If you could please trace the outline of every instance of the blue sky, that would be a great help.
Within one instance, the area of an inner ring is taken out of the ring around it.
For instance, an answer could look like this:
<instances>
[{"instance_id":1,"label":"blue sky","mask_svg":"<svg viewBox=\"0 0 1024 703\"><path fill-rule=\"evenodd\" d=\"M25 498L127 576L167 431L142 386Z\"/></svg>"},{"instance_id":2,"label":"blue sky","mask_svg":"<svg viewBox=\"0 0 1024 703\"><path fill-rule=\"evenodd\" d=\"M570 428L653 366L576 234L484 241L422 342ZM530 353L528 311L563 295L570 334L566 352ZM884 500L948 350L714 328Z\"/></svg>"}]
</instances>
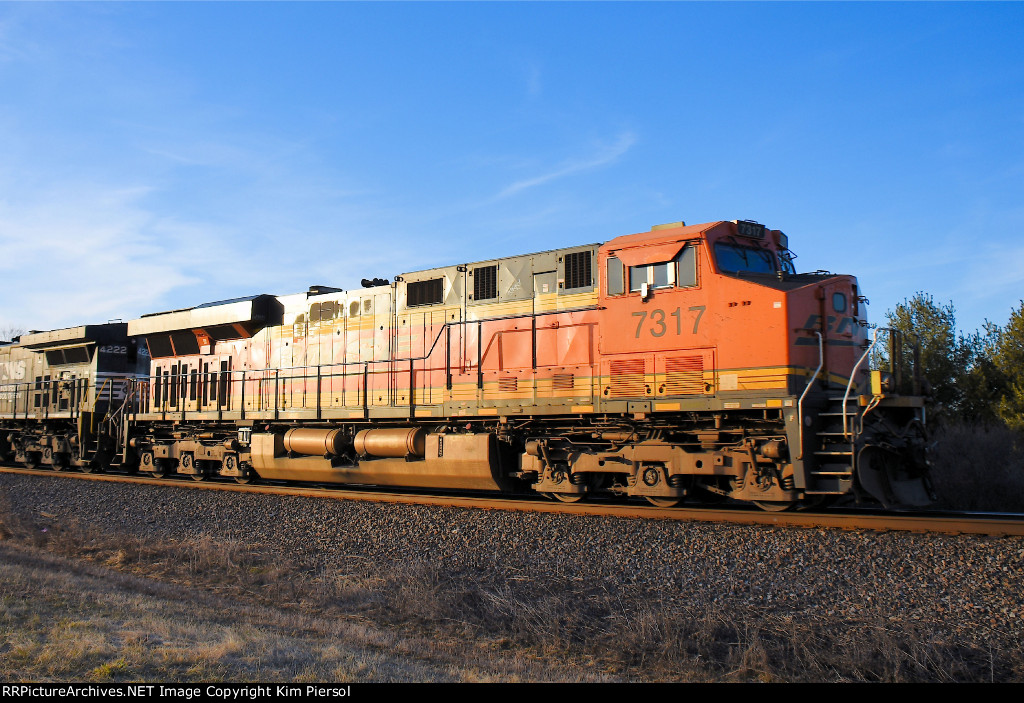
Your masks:
<instances>
[{"instance_id":1,"label":"blue sky","mask_svg":"<svg viewBox=\"0 0 1024 703\"><path fill-rule=\"evenodd\" d=\"M299 292L314 283L356 288L361 278L605 240L665 222L751 218L788 233L799 270L825 269L859 276L872 321L920 289L955 305L961 328L972 332L987 318L1002 325L1024 292L1024 3L835 3L0 3L0 326L44 329L121 318L250 294Z\"/></svg>"}]
</instances>

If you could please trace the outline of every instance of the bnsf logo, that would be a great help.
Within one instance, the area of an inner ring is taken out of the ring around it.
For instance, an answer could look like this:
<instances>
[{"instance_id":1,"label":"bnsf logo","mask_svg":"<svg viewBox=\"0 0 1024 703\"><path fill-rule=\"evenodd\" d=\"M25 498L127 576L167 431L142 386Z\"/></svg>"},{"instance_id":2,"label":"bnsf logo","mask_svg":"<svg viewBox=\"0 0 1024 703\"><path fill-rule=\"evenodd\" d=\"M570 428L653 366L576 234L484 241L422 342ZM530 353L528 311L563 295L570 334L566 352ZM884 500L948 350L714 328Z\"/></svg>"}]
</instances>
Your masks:
<instances>
[{"instance_id":1,"label":"bnsf logo","mask_svg":"<svg viewBox=\"0 0 1024 703\"><path fill-rule=\"evenodd\" d=\"M860 326L859 322L856 318L848 316L840 318L830 315L826 317L825 331L840 334L847 332L853 335ZM814 330L821 328L822 316L815 314L811 314L804 326L804 329Z\"/></svg>"},{"instance_id":2,"label":"bnsf logo","mask_svg":"<svg viewBox=\"0 0 1024 703\"><path fill-rule=\"evenodd\" d=\"M24 380L26 373L26 362L23 360L8 362L0 362L0 381L11 381Z\"/></svg>"}]
</instances>

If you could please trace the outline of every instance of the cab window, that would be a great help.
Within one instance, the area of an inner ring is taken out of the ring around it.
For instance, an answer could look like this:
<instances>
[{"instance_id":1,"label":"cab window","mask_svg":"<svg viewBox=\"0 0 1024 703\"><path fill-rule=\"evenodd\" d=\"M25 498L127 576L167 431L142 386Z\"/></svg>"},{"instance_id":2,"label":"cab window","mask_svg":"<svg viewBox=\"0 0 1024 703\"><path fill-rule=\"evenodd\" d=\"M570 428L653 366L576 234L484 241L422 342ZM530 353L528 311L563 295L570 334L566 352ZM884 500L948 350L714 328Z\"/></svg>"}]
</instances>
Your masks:
<instances>
[{"instance_id":1,"label":"cab window","mask_svg":"<svg viewBox=\"0 0 1024 703\"><path fill-rule=\"evenodd\" d=\"M651 288L663 288L672 286L675 282L674 269L671 262L665 262L632 267L629 268L629 292L639 291L643 283L647 283Z\"/></svg>"},{"instance_id":2,"label":"cab window","mask_svg":"<svg viewBox=\"0 0 1024 703\"><path fill-rule=\"evenodd\" d=\"M696 248L691 245L686 245L673 260L637 266L625 267L617 257L607 258L607 294L612 296L625 294L627 282L629 292L638 292L646 282L650 288L693 287L697 285L697 267Z\"/></svg>"},{"instance_id":3,"label":"cab window","mask_svg":"<svg viewBox=\"0 0 1024 703\"><path fill-rule=\"evenodd\" d=\"M691 245L687 245L677 256L675 260L676 268L676 285L680 287L693 287L697 285L697 265L696 248Z\"/></svg>"},{"instance_id":4,"label":"cab window","mask_svg":"<svg viewBox=\"0 0 1024 703\"><path fill-rule=\"evenodd\" d=\"M625 293L624 284L624 268L622 262L616 257L609 257L607 260L607 276L606 280L607 290L607 294L611 296L621 295Z\"/></svg>"},{"instance_id":5,"label":"cab window","mask_svg":"<svg viewBox=\"0 0 1024 703\"><path fill-rule=\"evenodd\" d=\"M768 273L773 275L777 270L774 256L771 251L721 242L717 242L714 248L715 255L719 270L725 272Z\"/></svg>"}]
</instances>

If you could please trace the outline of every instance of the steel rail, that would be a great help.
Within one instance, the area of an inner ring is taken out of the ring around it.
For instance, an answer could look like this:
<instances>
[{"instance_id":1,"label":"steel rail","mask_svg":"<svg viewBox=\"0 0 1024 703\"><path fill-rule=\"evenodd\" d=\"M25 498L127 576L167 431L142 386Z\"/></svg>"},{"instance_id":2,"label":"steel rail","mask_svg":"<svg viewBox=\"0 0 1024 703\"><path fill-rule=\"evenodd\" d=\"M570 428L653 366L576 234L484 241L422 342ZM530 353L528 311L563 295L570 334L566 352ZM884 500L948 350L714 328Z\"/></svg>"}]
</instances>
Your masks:
<instances>
[{"instance_id":1,"label":"steel rail","mask_svg":"<svg viewBox=\"0 0 1024 703\"><path fill-rule=\"evenodd\" d=\"M331 488L260 484L242 484L211 481L187 481L180 478L158 478L117 474L94 474L22 468L0 467L2 473L177 487L187 489L211 490L417 505L627 518L639 518L781 527L825 528L882 532L886 531L1010 537L1024 536L1024 515L990 514L944 515L904 513L832 512L766 512L741 506L732 508L688 507L661 508L653 506L596 502L588 503L560 503L544 501L534 496L510 497L422 494L384 491L359 487Z\"/></svg>"}]
</instances>

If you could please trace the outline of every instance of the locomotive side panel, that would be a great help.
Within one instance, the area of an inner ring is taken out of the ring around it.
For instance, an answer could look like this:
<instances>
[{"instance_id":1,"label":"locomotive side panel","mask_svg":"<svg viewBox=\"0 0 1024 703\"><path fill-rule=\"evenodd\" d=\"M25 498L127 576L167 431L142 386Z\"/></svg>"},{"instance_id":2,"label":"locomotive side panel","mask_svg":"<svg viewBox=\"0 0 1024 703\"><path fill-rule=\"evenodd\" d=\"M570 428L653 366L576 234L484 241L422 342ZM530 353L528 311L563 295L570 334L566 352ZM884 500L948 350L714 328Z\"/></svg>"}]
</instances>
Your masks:
<instances>
[{"instance_id":1,"label":"locomotive side panel","mask_svg":"<svg viewBox=\"0 0 1024 703\"><path fill-rule=\"evenodd\" d=\"M921 485L920 474L892 472L886 452L895 449L912 463L923 425L916 401L892 401L870 390L859 362L867 343L855 278L821 273L798 275L791 268L784 234L753 223L734 220L687 227L680 222L608 242L410 273L354 292L320 287L293 296L256 296L153 315L129 323L128 330L153 355L149 378L119 395L100 376L123 380L130 372L129 347L118 357L118 343L90 351L90 389L81 397L74 390L87 372L75 355L88 347L59 335L33 340L21 371L13 349L0 352L8 374L23 373L31 421L83 418L81 398L87 395L95 413L107 387L106 434L118 449L122 466L161 473L173 470L201 479L212 473L247 481L255 476L354 483L508 490L516 481L568 501L593 493L640 496L662 505L696 492L711 492L776 508L818 495L842 495L854 489L862 455L870 493L889 492L888 477ZM42 435L9 445L26 457L46 447L71 456L72 442ZM895 438L885 424L863 422L869 412L903 423ZM80 427L64 436L87 437Z\"/></svg>"},{"instance_id":2,"label":"locomotive side panel","mask_svg":"<svg viewBox=\"0 0 1024 703\"><path fill-rule=\"evenodd\" d=\"M36 355L16 343L0 345L0 417L4 418L27 417L32 407L32 392L30 383L35 373Z\"/></svg>"}]
</instances>

